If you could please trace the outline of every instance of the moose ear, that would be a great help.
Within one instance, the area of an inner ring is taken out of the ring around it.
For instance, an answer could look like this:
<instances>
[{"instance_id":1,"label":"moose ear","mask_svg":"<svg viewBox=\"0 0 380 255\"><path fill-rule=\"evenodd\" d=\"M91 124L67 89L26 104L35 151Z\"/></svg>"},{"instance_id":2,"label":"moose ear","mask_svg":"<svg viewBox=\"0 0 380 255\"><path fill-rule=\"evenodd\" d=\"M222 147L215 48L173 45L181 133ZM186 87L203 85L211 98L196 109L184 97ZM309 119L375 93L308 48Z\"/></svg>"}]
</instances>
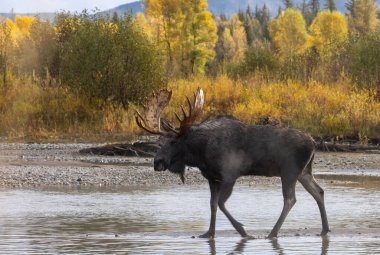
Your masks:
<instances>
[{"instance_id":1,"label":"moose ear","mask_svg":"<svg viewBox=\"0 0 380 255\"><path fill-rule=\"evenodd\" d=\"M165 131L170 132L175 132L173 133L178 134L178 132L166 119L162 118L160 118L160 122L161 126Z\"/></svg>"}]
</instances>

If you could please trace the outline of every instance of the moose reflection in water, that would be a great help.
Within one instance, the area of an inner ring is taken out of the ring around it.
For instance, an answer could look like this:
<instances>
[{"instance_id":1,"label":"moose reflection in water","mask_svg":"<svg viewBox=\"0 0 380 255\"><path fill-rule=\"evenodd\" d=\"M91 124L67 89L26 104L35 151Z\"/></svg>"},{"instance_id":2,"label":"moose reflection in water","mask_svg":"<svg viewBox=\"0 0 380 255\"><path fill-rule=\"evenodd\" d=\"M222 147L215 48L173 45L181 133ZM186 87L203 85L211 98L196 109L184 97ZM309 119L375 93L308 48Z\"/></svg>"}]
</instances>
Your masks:
<instances>
[{"instance_id":1,"label":"moose reflection in water","mask_svg":"<svg viewBox=\"0 0 380 255\"><path fill-rule=\"evenodd\" d=\"M245 250L247 245L251 240L252 239L243 238L237 243L232 251L227 253L228 254L240 254L244 253ZM280 244L279 243L277 238L274 238L269 241L274 251L279 255L283 255L285 254L284 250ZM324 255L328 254L329 245L330 241L329 236L325 235L327 236L322 237L322 241L320 251L321 249L320 255ZM216 246L216 242L215 239L208 239L208 244L210 248L210 254L214 255L218 254Z\"/></svg>"},{"instance_id":2,"label":"moose reflection in water","mask_svg":"<svg viewBox=\"0 0 380 255\"><path fill-rule=\"evenodd\" d=\"M180 123L180 127L176 128L160 116L163 110L171 99L171 92L164 90L152 96L144 107L144 116L137 112L136 121L138 126L151 133L161 135L159 142L160 147L154 159L154 170L159 171L167 170L179 174L183 182L185 166L197 167L208 181L211 193L211 218L209 231L199 236L205 238L213 238L215 234L216 214L218 206L241 236L248 237L247 233L241 224L226 210L225 203L231 194L236 180L241 176L247 175L270 176L281 176L283 199L284 197L283 209L277 222L270 233L269 238L276 238L287 215L296 202L295 189L297 179L317 202L320 212L322 223L322 237L329 232L329 227L324 202L324 191L316 182L312 173L312 165L315 148L314 142L310 137L298 130L290 128L282 128L275 126L247 125L231 116L222 116L194 125L196 119L201 113L204 103L204 92L200 87L194 95L194 100L187 99L189 113L187 114L182 106L183 118L176 116Z\"/></svg>"}]
</instances>

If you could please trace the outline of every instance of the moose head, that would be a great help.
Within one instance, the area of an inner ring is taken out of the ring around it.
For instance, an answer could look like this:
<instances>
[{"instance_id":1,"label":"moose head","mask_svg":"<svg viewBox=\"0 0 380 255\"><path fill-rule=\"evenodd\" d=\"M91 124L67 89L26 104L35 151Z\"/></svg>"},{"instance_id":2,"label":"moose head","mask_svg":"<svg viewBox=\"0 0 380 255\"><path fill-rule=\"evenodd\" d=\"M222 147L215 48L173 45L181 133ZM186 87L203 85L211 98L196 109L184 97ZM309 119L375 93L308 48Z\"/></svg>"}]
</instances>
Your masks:
<instances>
[{"instance_id":1,"label":"moose head","mask_svg":"<svg viewBox=\"0 0 380 255\"><path fill-rule=\"evenodd\" d=\"M167 90L162 90L158 93L153 93L152 97L149 98L147 104L143 105L145 117L137 111L136 122L139 127L152 134L160 135L159 144L160 148L156 154L154 161L154 169L157 171L164 171L168 169L171 172L179 174L183 183L184 181L186 147L185 142L187 134L195 122L196 118L201 114L204 103L204 94L203 89L199 88L194 94L194 99L191 101L187 96L186 99L188 106L188 114L182 105L181 108L183 116L181 119L176 112L175 115L179 122L179 126L177 129L165 119L161 118L161 114L170 101L172 93Z\"/></svg>"}]
</instances>

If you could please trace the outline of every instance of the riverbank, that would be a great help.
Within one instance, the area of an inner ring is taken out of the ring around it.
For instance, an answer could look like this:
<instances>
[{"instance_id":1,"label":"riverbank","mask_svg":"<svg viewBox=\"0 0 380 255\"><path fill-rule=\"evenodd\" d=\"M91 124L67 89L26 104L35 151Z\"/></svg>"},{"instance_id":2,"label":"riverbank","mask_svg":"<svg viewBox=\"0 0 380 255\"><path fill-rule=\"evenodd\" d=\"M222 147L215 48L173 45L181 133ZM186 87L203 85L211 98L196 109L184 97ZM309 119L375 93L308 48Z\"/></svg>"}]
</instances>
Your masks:
<instances>
[{"instance_id":1,"label":"riverbank","mask_svg":"<svg viewBox=\"0 0 380 255\"><path fill-rule=\"evenodd\" d=\"M152 167L152 158L144 158L111 156L81 155L78 150L101 145L97 144L8 144L2 143L0 147L0 187L9 187L13 188L26 187L51 186L141 186L182 185L179 177L168 172L156 173ZM318 152L315 157L313 169L316 178L328 181L362 181L368 179L380 181L380 154L356 153L326 153ZM254 177L250 176L239 178L238 183L253 185L259 183L270 183L279 182L279 178ZM207 183L197 169L189 169L186 173L185 185Z\"/></svg>"}]
</instances>

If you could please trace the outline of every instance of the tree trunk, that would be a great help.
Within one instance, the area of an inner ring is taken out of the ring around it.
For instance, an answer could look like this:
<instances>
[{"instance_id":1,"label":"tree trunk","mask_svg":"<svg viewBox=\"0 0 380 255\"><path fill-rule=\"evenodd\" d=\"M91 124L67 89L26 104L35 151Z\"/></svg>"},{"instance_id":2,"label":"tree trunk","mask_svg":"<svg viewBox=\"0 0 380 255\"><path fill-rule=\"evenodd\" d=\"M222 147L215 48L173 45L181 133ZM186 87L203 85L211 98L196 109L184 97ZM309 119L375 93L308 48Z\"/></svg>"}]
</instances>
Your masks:
<instances>
[{"instance_id":1,"label":"tree trunk","mask_svg":"<svg viewBox=\"0 0 380 255\"><path fill-rule=\"evenodd\" d=\"M3 69L3 87L6 88L7 86L7 77L6 79L7 74L7 70L6 57L4 62Z\"/></svg>"}]
</instances>

